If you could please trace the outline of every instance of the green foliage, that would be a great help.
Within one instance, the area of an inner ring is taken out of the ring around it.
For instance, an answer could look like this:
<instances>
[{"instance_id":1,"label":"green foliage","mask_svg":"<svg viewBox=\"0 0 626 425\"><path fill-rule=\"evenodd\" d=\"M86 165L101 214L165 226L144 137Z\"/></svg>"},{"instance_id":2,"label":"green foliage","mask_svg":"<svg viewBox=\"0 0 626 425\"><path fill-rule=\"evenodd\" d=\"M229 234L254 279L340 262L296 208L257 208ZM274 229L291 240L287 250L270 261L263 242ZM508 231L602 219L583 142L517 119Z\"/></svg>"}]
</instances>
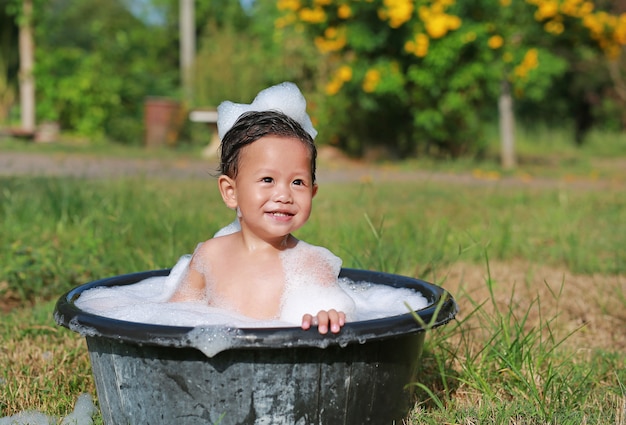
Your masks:
<instances>
[{"instance_id":1,"label":"green foliage","mask_svg":"<svg viewBox=\"0 0 626 425\"><path fill-rule=\"evenodd\" d=\"M310 77L319 65L318 60L319 56L301 33L289 30L279 33L274 33L273 24L277 14L274 0L256 0L249 11L243 10L238 2L210 2L212 6L204 21L200 23L202 29L194 73L194 94L193 105L199 107L215 107L225 99L237 102L250 103L258 92L267 87L284 81L296 81L304 92L311 91ZM315 106L310 102L309 107Z\"/></svg>"},{"instance_id":2,"label":"green foliage","mask_svg":"<svg viewBox=\"0 0 626 425\"><path fill-rule=\"evenodd\" d=\"M37 106L38 120L57 120L62 128L95 139L107 138L126 143L140 143L143 131L142 108L146 96L175 96L178 91L177 50L172 49L175 40L169 35L167 26L150 26L134 17L119 1L101 1L85 3L64 2L60 0L42 5L36 27L37 46L36 71L38 102Z\"/></svg>"},{"instance_id":3,"label":"green foliage","mask_svg":"<svg viewBox=\"0 0 626 425\"><path fill-rule=\"evenodd\" d=\"M574 72L585 79L579 69L571 70L578 52L591 52L595 62L603 62L604 46L626 43L618 33L616 20L607 19L607 36L592 38L588 23L605 15L579 10L576 2L557 8L553 15L545 12L550 4L541 0L509 1L474 0L461 2L437 0L403 1L320 2L306 1L278 1L278 7L284 14L276 23L281 29L285 25L306 28L333 70L319 74L330 98L319 115L323 133L331 133L330 141L360 156L371 146L384 146L393 157L434 151L455 157L468 152L482 152L485 146L484 125L495 121L496 107L504 80L512 85L514 94L525 106L546 103L538 114L531 108L521 108L528 118L542 118L546 110L554 111L553 100L556 86ZM574 108L563 108L560 118L579 118ZM599 90L597 85L587 79L584 85L586 92ZM570 91L584 102L582 91ZM568 96L561 91L557 98L563 101Z\"/></svg>"}]
</instances>

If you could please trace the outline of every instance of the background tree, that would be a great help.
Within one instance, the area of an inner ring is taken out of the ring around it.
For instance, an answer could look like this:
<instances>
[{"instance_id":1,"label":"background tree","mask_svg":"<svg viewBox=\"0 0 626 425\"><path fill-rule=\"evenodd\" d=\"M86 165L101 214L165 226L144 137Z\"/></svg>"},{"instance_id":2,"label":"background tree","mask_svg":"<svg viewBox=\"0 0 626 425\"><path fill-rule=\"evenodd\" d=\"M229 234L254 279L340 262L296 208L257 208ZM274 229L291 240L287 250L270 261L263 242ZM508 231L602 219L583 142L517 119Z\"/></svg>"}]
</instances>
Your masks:
<instances>
[{"instance_id":1,"label":"background tree","mask_svg":"<svg viewBox=\"0 0 626 425\"><path fill-rule=\"evenodd\" d=\"M327 77L326 93L331 96L326 114L319 117L328 132L336 135L335 143L356 154L361 154L369 146L383 146L393 154L403 156L436 149L439 153L455 156L471 151L480 153L486 142L481 133L487 123L492 124L497 116L496 106L499 95L508 91L528 105L545 103L571 67L570 59L561 50L574 49L590 53L597 62L603 61L602 51L617 54L623 50L621 17L598 9L599 5L584 0L533 0L514 2L507 0L470 0L459 2L452 0L393 0L348 2L341 0L279 0L276 5L284 13L276 25L305 26L335 71ZM563 33L569 34L573 41L564 40ZM595 31L593 22L602 22Z\"/></svg>"},{"instance_id":2,"label":"background tree","mask_svg":"<svg viewBox=\"0 0 626 425\"><path fill-rule=\"evenodd\" d=\"M297 81L303 90L310 93L313 87L312 83L316 70L320 64L318 54L308 38L301 32L296 31L291 28L284 31L274 32L274 22L278 15L275 0L256 0L248 9L243 9L238 2L224 0L211 2L206 14L206 20L200 24L202 28L195 71L196 85L196 106L216 106L225 99L249 103L260 90L283 81Z\"/></svg>"},{"instance_id":3,"label":"background tree","mask_svg":"<svg viewBox=\"0 0 626 425\"><path fill-rule=\"evenodd\" d=\"M12 106L15 102L18 86L17 81L17 77L19 65L19 58L17 46L18 44L18 26L16 21L17 9L17 5L12 5L9 8L9 0L1 0L0 3L0 123L9 119L9 113Z\"/></svg>"}]
</instances>

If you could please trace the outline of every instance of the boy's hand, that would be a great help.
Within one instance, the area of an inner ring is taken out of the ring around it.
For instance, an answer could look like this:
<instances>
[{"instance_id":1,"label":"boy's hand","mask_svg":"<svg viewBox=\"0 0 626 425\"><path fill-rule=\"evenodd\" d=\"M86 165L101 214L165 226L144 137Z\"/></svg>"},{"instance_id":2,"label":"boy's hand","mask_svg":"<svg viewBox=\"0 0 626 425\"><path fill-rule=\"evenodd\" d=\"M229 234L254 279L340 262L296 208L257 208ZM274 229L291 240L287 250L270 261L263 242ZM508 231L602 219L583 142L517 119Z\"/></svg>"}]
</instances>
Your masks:
<instances>
[{"instance_id":1,"label":"boy's hand","mask_svg":"<svg viewBox=\"0 0 626 425\"><path fill-rule=\"evenodd\" d=\"M338 333L343 325L344 327L346 318L345 313L332 309L327 311L323 310L317 313L318 314L314 317L310 314L304 314L302 321L302 329L307 330L316 325L318 326L318 330L320 334L326 334L330 327L331 333Z\"/></svg>"}]
</instances>

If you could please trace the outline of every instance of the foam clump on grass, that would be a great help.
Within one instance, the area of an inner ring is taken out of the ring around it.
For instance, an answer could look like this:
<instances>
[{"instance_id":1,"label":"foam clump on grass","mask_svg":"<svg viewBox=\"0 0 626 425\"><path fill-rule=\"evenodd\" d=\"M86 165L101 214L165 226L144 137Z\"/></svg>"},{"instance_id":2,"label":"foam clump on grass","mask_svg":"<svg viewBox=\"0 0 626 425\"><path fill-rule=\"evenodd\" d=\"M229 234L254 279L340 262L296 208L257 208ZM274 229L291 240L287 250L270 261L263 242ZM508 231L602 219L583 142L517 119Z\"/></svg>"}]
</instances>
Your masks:
<instances>
[{"instance_id":1,"label":"foam clump on grass","mask_svg":"<svg viewBox=\"0 0 626 425\"><path fill-rule=\"evenodd\" d=\"M85 393L80 395L76 402L73 412L61 419L53 416L47 415L41 412L32 410L20 412L14 415L0 418L0 425L56 425L60 423L62 425L93 425L93 416L97 410L90 394Z\"/></svg>"}]
</instances>

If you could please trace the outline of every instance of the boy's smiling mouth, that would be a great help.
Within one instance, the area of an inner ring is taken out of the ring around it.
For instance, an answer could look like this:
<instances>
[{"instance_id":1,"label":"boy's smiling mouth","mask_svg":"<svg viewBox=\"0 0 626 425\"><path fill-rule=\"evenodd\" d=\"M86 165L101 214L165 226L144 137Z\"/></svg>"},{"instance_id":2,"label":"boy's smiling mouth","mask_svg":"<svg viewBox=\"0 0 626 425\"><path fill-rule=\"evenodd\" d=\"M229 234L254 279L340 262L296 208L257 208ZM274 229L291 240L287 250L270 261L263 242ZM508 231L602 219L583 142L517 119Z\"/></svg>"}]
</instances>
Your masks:
<instances>
[{"instance_id":1,"label":"boy's smiling mouth","mask_svg":"<svg viewBox=\"0 0 626 425\"><path fill-rule=\"evenodd\" d=\"M278 218L289 218L294 216L295 214L290 212L282 211L269 211L265 214L268 214L273 217Z\"/></svg>"}]
</instances>

